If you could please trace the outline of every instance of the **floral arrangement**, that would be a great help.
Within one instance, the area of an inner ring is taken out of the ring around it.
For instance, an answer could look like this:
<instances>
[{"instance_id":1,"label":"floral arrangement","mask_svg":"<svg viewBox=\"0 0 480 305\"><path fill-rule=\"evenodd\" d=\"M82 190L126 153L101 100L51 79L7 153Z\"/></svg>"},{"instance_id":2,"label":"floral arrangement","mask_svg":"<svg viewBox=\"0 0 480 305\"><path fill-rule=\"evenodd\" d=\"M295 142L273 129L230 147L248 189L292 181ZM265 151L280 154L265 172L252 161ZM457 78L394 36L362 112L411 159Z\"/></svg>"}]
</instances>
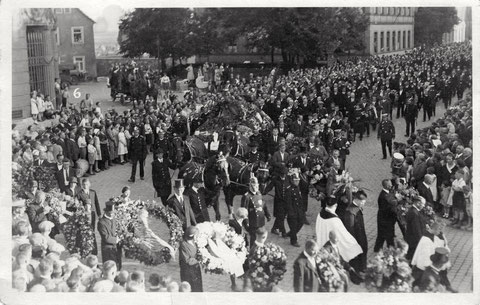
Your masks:
<instances>
[{"instance_id":1,"label":"floral arrangement","mask_svg":"<svg viewBox=\"0 0 480 305\"><path fill-rule=\"evenodd\" d=\"M26 199L25 192L29 189L30 185L33 181L37 181L39 185L39 189L46 192L57 187L57 183L54 175L54 171L51 167L34 166L32 162L21 161L15 165L17 166L12 167L12 194L17 197Z\"/></svg>"},{"instance_id":2,"label":"floral arrangement","mask_svg":"<svg viewBox=\"0 0 480 305\"><path fill-rule=\"evenodd\" d=\"M150 245L144 241L144 236L140 235L141 229L140 219L138 217L141 210L146 209L149 215L161 220L167 224L170 232L170 237L168 242L175 250L178 249L180 243L183 238L183 229L181 220L171 210L158 205L154 202L146 202L139 200L125 202L122 198L116 197L111 200L116 203L113 216L117 223L117 237L126 257L137 260L146 265L155 266L165 262L169 262L172 258L169 250L166 246L160 250L152 249Z\"/></svg>"},{"instance_id":3,"label":"floral arrangement","mask_svg":"<svg viewBox=\"0 0 480 305\"><path fill-rule=\"evenodd\" d=\"M343 267L336 257L334 256L326 250L322 248L316 255L315 258L318 267L319 275L321 281L322 291L327 292L343 292L345 288L346 283L345 278L340 275L341 273L347 275Z\"/></svg>"},{"instance_id":4,"label":"floral arrangement","mask_svg":"<svg viewBox=\"0 0 480 305\"><path fill-rule=\"evenodd\" d=\"M306 143L306 139L302 137L294 137L293 134L288 134L286 138L286 152L287 152L291 155L295 155L299 153L300 149L300 147Z\"/></svg>"},{"instance_id":5,"label":"floral arrangement","mask_svg":"<svg viewBox=\"0 0 480 305\"><path fill-rule=\"evenodd\" d=\"M284 250L279 246L272 243L266 243L264 246L258 247L248 256L248 276L250 277L254 291L263 292L267 292L272 290L273 286L277 285L283 278L286 271L287 258Z\"/></svg>"},{"instance_id":6,"label":"floral arrangement","mask_svg":"<svg viewBox=\"0 0 480 305\"><path fill-rule=\"evenodd\" d=\"M360 189L356 186L352 184L361 180L359 179L354 179L348 171L343 171L342 174L336 176L336 182L332 193L336 195L337 196L346 192L346 187L351 184L351 189L352 193L354 193L358 191Z\"/></svg>"},{"instance_id":7,"label":"floral arrangement","mask_svg":"<svg viewBox=\"0 0 480 305\"><path fill-rule=\"evenodd\" d=\"M76 205L76 211L62 227L65 238L66 244L66 248L70 254L77 253L84 259L96 249L95 235L92 229L91 222L91 215L89 211L85 210L81 204Z\"/></svg>"},{"instance_id":8,"label":"floral arrangement","mask_svg":"<svg viewBox=\"0 0 480 305\"><path fill-rule=\"evenodd\" d=\"M49 192L45 194L45 202L51 209L50 213L48 214L47 215L48 220L52 221L55 225L59 225L60 223L60 215L61 217L64 211L63 210L60 202L63 200L64 196L60 191L59 189L55 188L49 191Z\"/></svg>"},{"instance_id":9,"label":"floral arrangement","mask_svg":"<svg viewBox=\"0 0 480 305\"><path fill-rule=\"evenodd\" d=\"M384 292L411 292L413 279L412 275L412 271L407 261L404 256L406 252L406 246L401 246L397 248L391 247L387 249L382 249L370 259L367 265L365 280L366 287L369 291Z\"/></svg>"},{"instance_id":10,"label":"floral arrangement","mask_svg":"<svg viewBox=\"0 0 480 305\"><path fill-rule=\"evenodd\" d=\"M435 211L434 210L431 204L427 202L422 210L420 211L427 221L427 223L434 222L436 217Z\"/></svg>"},{"instance_id":11,"label":"floral arrangement","mask_svg":"<svg viewBox=\"0 0 480 305\"><path fill-rule=\"evenodd\" d=\"M247 255L247 251L244 238L235 232L233 228L221 222L205 222L197 224L198 233L195 238L195 241L198 249L197 258L204 268L205 272L214 274L233 273L233 270L230 270L230 266L222 259L211 254L208 248L209 240L214 237L219 238L224 242L227 247L234 251L236 257L240 260L244 261Z\"/></svg>"}]
</instances>

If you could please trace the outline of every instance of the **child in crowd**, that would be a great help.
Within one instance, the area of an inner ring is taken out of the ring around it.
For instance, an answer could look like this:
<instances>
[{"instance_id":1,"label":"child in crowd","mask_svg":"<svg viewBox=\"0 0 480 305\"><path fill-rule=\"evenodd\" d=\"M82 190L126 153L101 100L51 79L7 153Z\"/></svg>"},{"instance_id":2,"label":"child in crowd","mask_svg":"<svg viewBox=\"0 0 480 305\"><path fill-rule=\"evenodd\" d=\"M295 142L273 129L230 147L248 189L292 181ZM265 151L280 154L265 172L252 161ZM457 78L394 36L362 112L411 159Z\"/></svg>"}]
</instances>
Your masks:
<instances>
[{"instance_id":1,"label":"child in crowd","mask_svg":"<svg viewBox=\"0 0 480 305\"><path fill-rule=\"evenodd\" d=\"M94 138L90 138L87 147L88 156L89 166L89 174L92 175L99 171L98 168L98 162L96 159L97 151L95 146L94 145ZM94 171L95 169L95 173Z\"/></svg>"},{"instance_id":2,"label":"child in crowd","mask_svg":"<svg viewBox=\"0 0 480 305\"><path fill-rule=\"evenodd\" d=\"M443 213L442 217L444 218L448 218L449 214L449 209L451 205L451 200L450 195L451 191L451 187L447 181L442 182L441 187L440 203L442 207L443 211Z\"/></svg>"}]
</instances>

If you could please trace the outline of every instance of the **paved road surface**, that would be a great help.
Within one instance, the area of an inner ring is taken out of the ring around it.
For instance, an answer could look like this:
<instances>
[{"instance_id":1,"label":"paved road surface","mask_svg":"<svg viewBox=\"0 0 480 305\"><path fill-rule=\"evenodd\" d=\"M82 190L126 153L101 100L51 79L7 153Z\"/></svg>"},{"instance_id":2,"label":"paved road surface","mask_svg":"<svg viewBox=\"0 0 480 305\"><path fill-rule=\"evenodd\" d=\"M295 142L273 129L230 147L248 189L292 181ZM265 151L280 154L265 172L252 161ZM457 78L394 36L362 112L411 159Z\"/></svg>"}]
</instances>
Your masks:
<instances>
[{"instance_id":1,"label":"paved road surface","mask_svg":"<svg viewBox=\"0 0 480 305\"><path fill-rule=\"evenodd\" d=\"M361 141L357 140L351 147L351 153L348 157L346 166L353 176L361 179L359 185L368 189L368 200L364 211L365 223L369 246L369 258L373 253L373 247L377 234L376 218L378 194L381 190L381 180L390 177L390 159L382 160L381 147L376 138L376 132ZM138 169L136 183L127 182L132 167L128 164L114 166L108 170L91 177L92 187L98 192L102 206L110 197L120 195L123 185L129 185L132 189L132 199L140 198L144 200L153 200L154 192L151 179L151 168L152 154L147 157L145 169L146 175L144 182L138 179ZM450 257L453 268L449 271L449 277L454 287L458 288L460 292L472 292L473 260L472 256L473 248L472 232L467 232L447 227L445 232L452 252ZM281 246L285 249L288 259L287 272L279 287L285 291L293 291L293 261L303 249L291 246L288 240L269 233L268 240ZM161 274L169 274L174 280L179 281L179 269L177 261L155 267L145 266L134 261L125 259L125 269L131 271L136 269L145 270L147 280L152 271ZM91 92L94 100L102 100L102 110L117 107L119 111L123 111L123 107L108 100L108 91L103 83L92 84L79 86L82 92ZM230 281L228 275L216 275L204 274L204 291L215 292L230 291ZM310 198L307 216L312 224L303 227L299 234L299 242L302 246L307 239L314 237L315 218L319 211L319 204ZM394 119L396 130L396 141L405 142L405 121L401 119ZM227 213L222 194L221 199L222 221L227 221ZM166 226L153 220L151 226L165 232ZM268 207L273 210L273 196L265 196ZM365 287L352 285L350 291L365 292ZM437 117L444 113L443 105L437 105ZM432 122L419 122L417 127L422 128L427 126ZM235 208L240 205L240 196L236 196L234 203ZM266 225L269 231L273 224L273 220ZM158 234L163 238L167 238L166 232ZM214 212L210 209L210 216L214 220ZM397 236L402 236L397 226Z\"/></svg>"}]
</instances>

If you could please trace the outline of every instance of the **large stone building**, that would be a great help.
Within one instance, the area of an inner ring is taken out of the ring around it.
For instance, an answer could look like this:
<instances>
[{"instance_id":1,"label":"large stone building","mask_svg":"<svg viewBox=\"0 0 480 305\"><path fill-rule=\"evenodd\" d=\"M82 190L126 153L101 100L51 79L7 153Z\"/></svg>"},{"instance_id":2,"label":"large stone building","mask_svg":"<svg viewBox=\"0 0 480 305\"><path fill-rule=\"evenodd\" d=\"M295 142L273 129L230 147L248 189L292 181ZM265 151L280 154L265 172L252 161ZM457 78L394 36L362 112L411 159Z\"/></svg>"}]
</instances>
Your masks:
<instances>
[{"instance_id":1,"label":"large stone building","mask_svg":"<svg viewBox=\"0 0 480 305\"><path fill-rule=\"evenodd\" d=\"M363 12L369 17L369 24L365 36L365 53L371 55L399 53L409 49L413 48L414 36L414 18L416 11L416 7L364 7Z\"/></svg>"},{"instance_id":2,"label":"large stone building","mask_svg":"<svg viewBox=\"0 0 480 305\"><path fill-rule=\"evenodd\" d=\"M56 21L53 9L43 8L31 8L27 9L20 9L17 14L13 14L12 33L12 119L24 118L31 116L30 99L30 93L34 90L50 96L54 99L55 97L54 85L55 77L58 77L58 55L57 46L55 42Z\"/></svg>"},{"instance_id":3,"label":"large stone building","mask_svg":"<svg viewBox=\"0 0 480 305\"><path fill-rule=\"evenodd\" d=\"M453 29L448 33L444 33L442 38L442 42L446 44L447 43L460 42L467 41L472 39L472 7L457 7L457 14L459 18L459 23L455 25Z\"/></svg>"},{"instance_id":4,"label":"large stone building","mask_svg":"<svg viewBox=\"0 0 480 305\"><path fill-rule=\"evenodd\" d=\"M54 10L57 21L57 42L60 56L58 61L63 65L75 65L79 71L88 73L88 75L94 78L97 76L94 34L93 26L95 22L78 8L55 8Z\"/></svg>"}]
</instances>

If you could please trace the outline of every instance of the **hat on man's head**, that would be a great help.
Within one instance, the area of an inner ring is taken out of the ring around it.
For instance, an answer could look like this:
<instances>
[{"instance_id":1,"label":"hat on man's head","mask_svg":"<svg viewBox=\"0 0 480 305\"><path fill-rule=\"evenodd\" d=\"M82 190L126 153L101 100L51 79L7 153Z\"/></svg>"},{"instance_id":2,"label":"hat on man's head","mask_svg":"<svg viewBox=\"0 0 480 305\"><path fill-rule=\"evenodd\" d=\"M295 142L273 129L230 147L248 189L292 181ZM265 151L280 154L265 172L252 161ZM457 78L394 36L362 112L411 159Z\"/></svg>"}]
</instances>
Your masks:
<instances>
[{"instance_id":1,"label":"hat on man's head","mask_svg":"<svg viewBox=\"0 0 480 305\"><path fill-rule=\"evenodd\" d=\"M447 263L449 260L449 256L448 258L449 251L447 248L443 247L439 247L435 248L435 253L430 256L430 260L432 261L432 264Z\"/></svg>"},{"instance_id":2,"label":"hat on man's head","mask_svg":"<svg viewBox=\"0 0 480 305\"><path fill-rule=\"evenodd\" d=\"M306 153L307 152L307 148L306 145L302 144L300 146L300 153Z\"/></svg>"},{"instance_id":3,"label":"hat on man's head","mask_svg":"<svg viewBox=\"0 0 480 305\"><path fill-rule=\"evenodd\" d=\"M72 177L69 178L69 183L74 183L78 184L78 180L77 177L72 176Z\"/></svg>"},{"instance_id":4,"label":"hat on man's head","mask_svg":"<svg viewBox=\"0 0 480 305\"><path fill-rule=\"evenodd\" d=\"M201 183L205 182L203 180L202 174L199 174L195 175L193 179L193 183Z\"/></svg>"},{"instance_id":5,"label":"hat on man's head","mask_svg":"<svg viewBox=\"0 0 480 305\"><path fill-rule=\"evenodd\" d=\"M259 146L258 142L254 141L253 141L249 143L248 146L253 148L254 147L258 147Z\"/></svg>"},{"instance_id":6,"label":"hat on man's head","mask_svg":"<svg viewBox=\"0 0 480 305\"><path fill-rule=\"evenodd\" d=\"M106 212L113 211L114 203L114 202L110 200L106 202L105 205L104 211Z\"/></svg>"},{"instance_id":7,"label":"hat on man's head","mask_svg":"<svg viewBox=\"0 0 480 305\"><path fill-rule=\"evenodd\" d=\"M175 179L174 184L174 188L184 188L184 183L183 179Z\"/></svg>"},{"instance_id":8,"label":"hat on man's head","mask_svg":"<svg viewBox=\"0 0 480 305\"><path fill-rule=\"evenodd\" d=\"M164 149L162 148L157 148L156 151L157 156L159 154L164 154Z\"/></svg>"}]
</instances>

